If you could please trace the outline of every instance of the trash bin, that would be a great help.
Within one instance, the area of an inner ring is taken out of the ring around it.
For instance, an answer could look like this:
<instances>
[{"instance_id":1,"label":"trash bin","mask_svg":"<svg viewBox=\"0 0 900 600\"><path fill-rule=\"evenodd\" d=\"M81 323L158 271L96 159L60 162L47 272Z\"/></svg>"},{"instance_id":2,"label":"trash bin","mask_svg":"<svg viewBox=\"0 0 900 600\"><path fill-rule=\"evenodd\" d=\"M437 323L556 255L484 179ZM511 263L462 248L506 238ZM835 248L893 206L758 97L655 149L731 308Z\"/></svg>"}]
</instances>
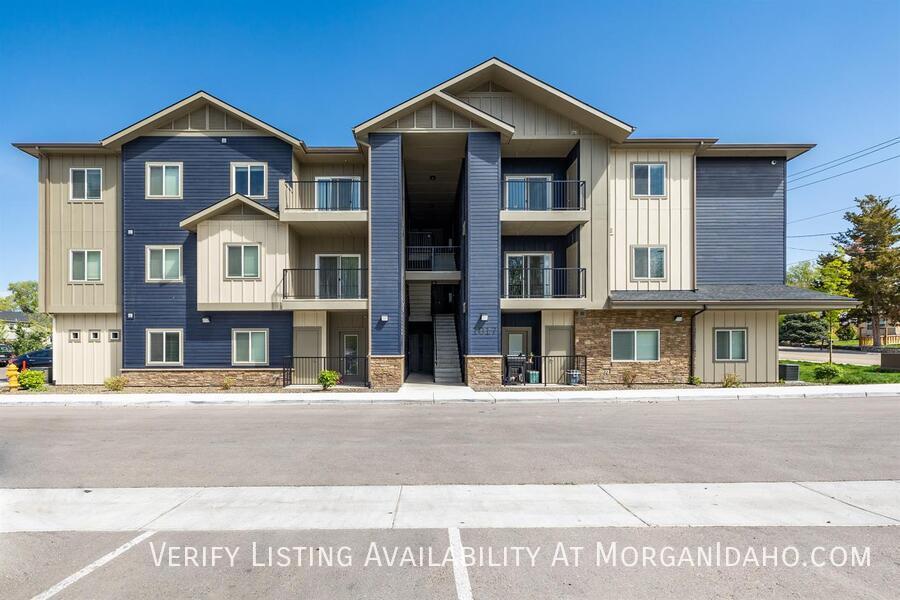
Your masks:
<instances>
[{"instance_id":1,"label":"trash bin","mask_svg":"<svg viewBox=\"0 0 900 600\"><path fill-rule=\"evenodd\" d=\"M533 370L527 370L527 383L532 384L536 384L540 383L539 371Z\"/></svg>"},{"instance_id":2,"label":"trash bin","mask_svg":"<svg viewBox=\"0 0 900 600\"><path fill-rule=\"evenodd\" d=\"M580 384L580 370L566 370L566 379L567 385L576 385Z\"/></svg>"}]
</instances>

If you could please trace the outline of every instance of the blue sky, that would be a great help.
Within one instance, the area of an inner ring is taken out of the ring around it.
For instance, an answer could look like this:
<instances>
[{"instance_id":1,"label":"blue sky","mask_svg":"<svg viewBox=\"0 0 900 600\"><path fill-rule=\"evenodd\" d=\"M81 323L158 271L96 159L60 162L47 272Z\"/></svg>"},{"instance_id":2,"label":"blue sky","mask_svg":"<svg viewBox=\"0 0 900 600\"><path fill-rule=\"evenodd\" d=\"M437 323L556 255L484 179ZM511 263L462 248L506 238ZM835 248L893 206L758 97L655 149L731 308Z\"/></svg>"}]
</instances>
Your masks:
<instances>
[{"instance_id":1,"label":"blue sky","mask_svg":"<svg viewBox=\"0 0 900 600\"><path fill-rule=\"evenodd\" d=\"M0 172L6 185L0 191L0 235L4 257L0 264L0 290L10 281L37 277L36 160L7 145L14 141L95 141L201 88L315 145L352 144L351 126L491 56L497 56L637 127L636 136L711 136L730 142L817 142L818 148L791 163L788 171L798 171L900 135L900 1L863 2L801 1L620 2L444 2L427 5L412 2L256 3L203 2L153 3L16 3L0 23L0 69L5 87L0 95ZM789 193L788 220L850 206L854 196L865 194L900 195L900 159ZM840 213L789 225L789 236L831 232L843 228ZM823 177L900 153L900 144L824 173ZM826 249L828 237L789 238L789 248ZM789 249L788 262L816 256L813 252Z\"/></svg>"}]
</instances>

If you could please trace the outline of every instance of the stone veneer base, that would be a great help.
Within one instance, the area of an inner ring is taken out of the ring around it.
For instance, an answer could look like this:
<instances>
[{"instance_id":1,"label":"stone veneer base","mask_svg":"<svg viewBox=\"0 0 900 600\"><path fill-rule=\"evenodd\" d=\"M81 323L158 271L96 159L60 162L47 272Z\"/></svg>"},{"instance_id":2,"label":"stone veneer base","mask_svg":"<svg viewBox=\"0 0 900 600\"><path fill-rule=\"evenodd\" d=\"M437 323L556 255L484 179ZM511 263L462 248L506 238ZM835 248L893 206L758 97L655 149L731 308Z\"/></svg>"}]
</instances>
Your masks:
<instances>
[{"instance_id":1,"label":"stone veneer base","mask_svg":"<svg viewBox=\"0 0 900 600\"><path fill-rule=\"evenodd\" d=\"M282 369L267 368L245 369L187 369L178 367L169 369L123 369L120 374L126 377L128 387L221 387L226 377L231 378L233 387L269 387L276 386L281 387L283 383Z\"/></svg>"},{"instance_id":2,"label":"stone veneer base","mask_svg":"<svg viewBox=\"0 0 900 600\"><path fill-rule=\"evenodd\" d=\"M369 359L369 375L371 391L397 391L404 382L405 371L404 356L371 356Z\"/></svg>"},{"instance_id":3,"label":"stone veneer base","mask_svg":"<svg viewBox=\"0 0 900 600\"><path fill-rule=\"evenodd\" d=\"M465 355L466 384L474 390L486 390L499 388L502 384L502 356L483 356Z\"/></svg>"}]
</instances>

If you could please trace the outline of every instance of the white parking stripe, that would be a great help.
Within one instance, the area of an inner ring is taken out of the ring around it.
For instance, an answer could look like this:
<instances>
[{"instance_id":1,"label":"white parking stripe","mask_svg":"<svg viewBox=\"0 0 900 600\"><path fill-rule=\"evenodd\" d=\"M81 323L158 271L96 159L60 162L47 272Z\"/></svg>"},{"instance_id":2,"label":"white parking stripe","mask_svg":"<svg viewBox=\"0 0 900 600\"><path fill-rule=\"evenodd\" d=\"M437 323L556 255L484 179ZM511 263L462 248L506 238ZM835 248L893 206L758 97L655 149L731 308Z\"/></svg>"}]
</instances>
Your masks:
<instances>
[{"instance_id":1,"label":"white parking stripe","mask_svg":"<svg viewBox=\"0 0 900 600\"><path fill-rule=\"evenodd\" d=\"M458 600L473 600L471 585L469 578L459 529L451 526L448 531L450 545L453 562L453 570Z\"/></svg>"},{"instance_id":2,"label":"white parking stripe","mask_svg":"<svg viewBox=\"0 0 900 600\"><path fill-rule=\"evenodd\" d=\"M109 553L98 559L72 575L66 578L42 593L33 597L32 600L45 600L52 597L71 585L130 549L153 535L155 531L146 531Z\"/></svg>"}]
</instances>

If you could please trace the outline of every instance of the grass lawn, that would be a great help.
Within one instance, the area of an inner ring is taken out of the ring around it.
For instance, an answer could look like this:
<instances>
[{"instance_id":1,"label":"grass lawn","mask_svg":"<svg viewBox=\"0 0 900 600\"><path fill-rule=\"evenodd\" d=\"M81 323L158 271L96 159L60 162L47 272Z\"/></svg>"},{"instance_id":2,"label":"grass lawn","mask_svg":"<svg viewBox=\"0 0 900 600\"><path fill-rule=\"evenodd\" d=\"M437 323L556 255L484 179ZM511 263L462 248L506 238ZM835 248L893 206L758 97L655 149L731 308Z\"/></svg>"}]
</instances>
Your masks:
<instances>
[{"instance_id":1,"label":"grass lawn","mask_svg":"<svg viewBox=\"0 0 900 600\"><path fill-rule=\"evenodd\" d=\"M859 342L856 338L852 340L836 340L832 343L834 347L854 347L854 348L859 346ZM900 347L900 344L887 344L882 347L895 348ZM827 350L827 345L825 347Z\"/></svg>"},{"instance_id":2,"label":"grass lawn","mask_svg":"<svg viewBox=\"0 0 900 600\"><path fill-rule=\"evenodd\" d=\"M880 367L872 365L860 365L840 364L834 363L842 370L842 375L832 383L847 384L890 383L900 383L900 372L881 371ZM783 364L800 364L800 380L805 382L824 383L814 377L814 369L822 363L786 360L787 361L779 361Z\"/></svg>"}]
</instances>

